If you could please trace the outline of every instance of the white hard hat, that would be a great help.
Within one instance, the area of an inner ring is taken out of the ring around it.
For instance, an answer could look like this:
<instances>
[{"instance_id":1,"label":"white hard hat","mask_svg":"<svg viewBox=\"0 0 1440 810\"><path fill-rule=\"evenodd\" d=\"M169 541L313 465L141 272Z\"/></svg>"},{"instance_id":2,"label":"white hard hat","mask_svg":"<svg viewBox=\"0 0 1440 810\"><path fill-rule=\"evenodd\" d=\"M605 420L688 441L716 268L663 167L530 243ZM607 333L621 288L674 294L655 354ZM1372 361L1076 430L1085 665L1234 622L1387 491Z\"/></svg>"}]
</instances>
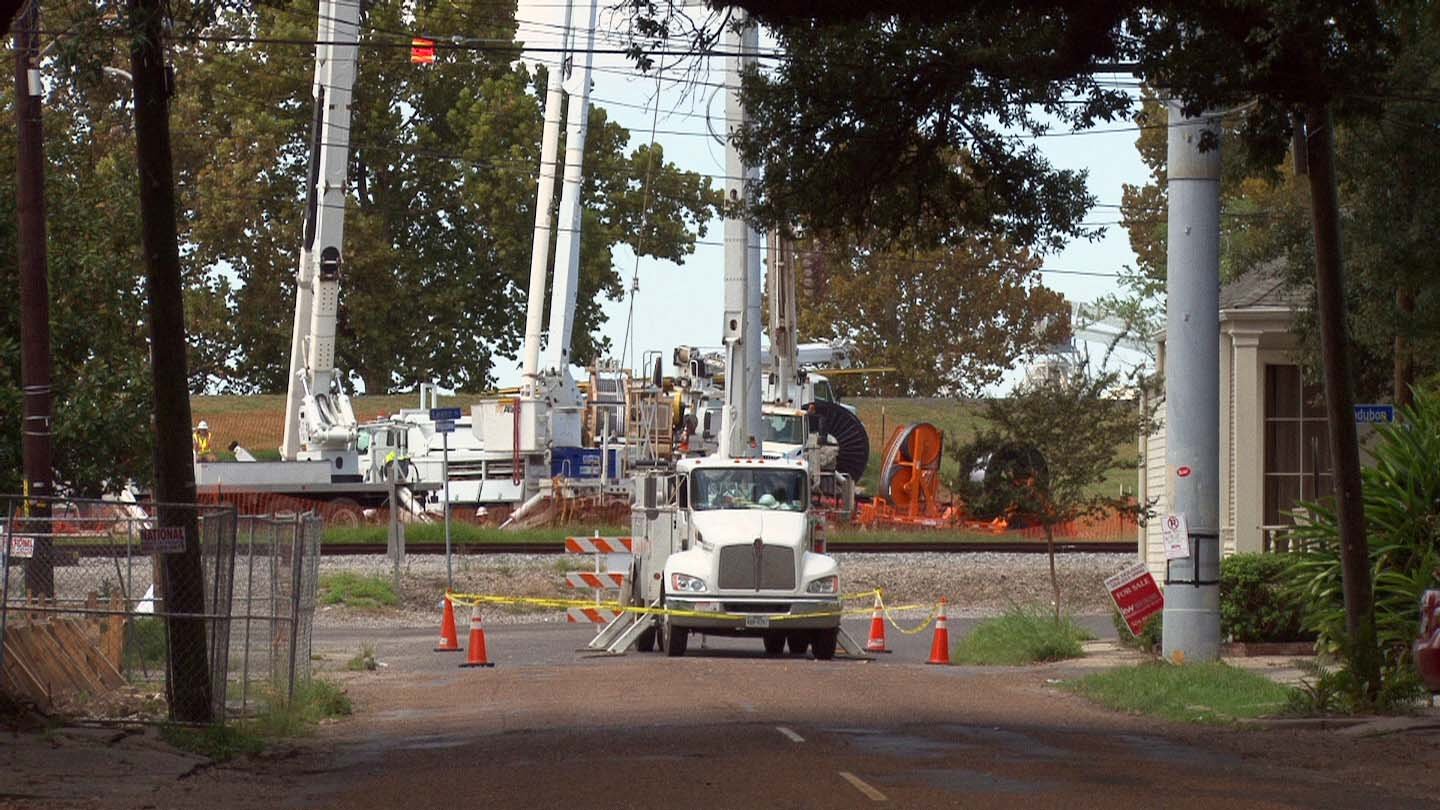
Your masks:
<instances>
[{"instance_id":1,"label":"white hard hat","mask_svg":"<svg viewBox=\"0 0 1440 810\"><path fill-rule=\"evenodd\" d=\"M772 494L766 493L761 496L758 501L758 504L763 507L772 508L778 506L778 501Z\"/></svg>"},{"instance_id":2,"label":"white hard hat","mask_svg":"<svg viewBox=\"0 0 1440 810\"><path fill-rule=\"evenodd\" d=\"M201 420L197 425L197 429L202 430L209 430L208 424L205 420Z\"/></svg>"}]
</instances>

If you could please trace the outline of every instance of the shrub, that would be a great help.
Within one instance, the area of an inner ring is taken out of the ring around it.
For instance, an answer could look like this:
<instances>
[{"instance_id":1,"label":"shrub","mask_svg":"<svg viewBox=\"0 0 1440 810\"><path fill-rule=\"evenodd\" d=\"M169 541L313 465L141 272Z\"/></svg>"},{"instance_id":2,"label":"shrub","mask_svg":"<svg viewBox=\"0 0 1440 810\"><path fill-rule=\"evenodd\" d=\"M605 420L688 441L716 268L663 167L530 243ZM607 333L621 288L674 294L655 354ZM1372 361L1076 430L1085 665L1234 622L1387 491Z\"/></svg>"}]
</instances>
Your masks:
<instances>
[{"instance_id":1,"label":"shrub","mask_svg":"<svg viewBox=\"0 0 1440 810\"><path fill-rule=\"evenodd\" d=\"M1233 555L1224 559L1221 569L1220 586L1221 635L1236 642L1289 642L1314 640L1315 633L1304 628L1304 605L1294 590L1286 587L1295 561L1288 555L1251 553Z\"/></svg>"},{"instance_id":2,"label":"shrub","mask_svg":"<svg viewBox=\"0 0 1440 810\"><path fill-rule=\"evenodd\" d=\"M1334 679L1363 692L1351 703L1363 708L1376 701L1399 700L1408 690L1401 687L1413 678L1409 647L1417 628L1419 595L1435 581L1440 567L1440 460L1440 395L1433 389L1416 389L1414 404L1402 410L1400 421L1378 427L1373 464L1362 470L1378 651L1382 659L1381 684L1361 684L1358 678ZM1349 663L1357 654L1346 639L1338 522L1332 500L1304 504L1308 517L1291 532L1291 539L1305 549L1296 562L1291 588L1305 606L1304 627L1318 634L1323 645Z\"/></svg>"},{"instance_id":3,"label":"shrub","mask_svg":"<svg viewBox=\"0 0 1440 810\"><path fill-rule=\"evenodd\" d=\"M990 665L1018 665L1080 657L1082 653L1081 641L1093 639L1093 635L1078 625L1068 616L1057 622L1048 607L1012 607L1002 616L982 621L955 646L954 659L959 663Z\"/></svg>"}]
</instances>

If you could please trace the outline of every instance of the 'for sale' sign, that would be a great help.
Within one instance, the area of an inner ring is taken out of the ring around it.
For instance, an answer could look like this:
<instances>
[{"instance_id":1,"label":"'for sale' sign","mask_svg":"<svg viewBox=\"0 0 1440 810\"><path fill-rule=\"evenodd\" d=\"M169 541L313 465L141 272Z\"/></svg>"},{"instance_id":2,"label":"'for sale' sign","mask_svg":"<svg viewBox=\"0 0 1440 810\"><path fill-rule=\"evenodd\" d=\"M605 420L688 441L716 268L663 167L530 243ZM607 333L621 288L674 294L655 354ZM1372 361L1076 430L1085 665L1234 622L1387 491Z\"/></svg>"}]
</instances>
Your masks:
<instances>
[{"instance_id":1,"label":"'for sale' sign","mask_svg":"<svg viewBox=\"0 0 1440 810\"><path fill-rule=\"evenodd\" d=\"M1144 562L1139 562L1106 579L1105 584L1116 606L1133 634L1138 637L1149 617L1163 610L1163 595Z\"/></svg>"}]
</instances>

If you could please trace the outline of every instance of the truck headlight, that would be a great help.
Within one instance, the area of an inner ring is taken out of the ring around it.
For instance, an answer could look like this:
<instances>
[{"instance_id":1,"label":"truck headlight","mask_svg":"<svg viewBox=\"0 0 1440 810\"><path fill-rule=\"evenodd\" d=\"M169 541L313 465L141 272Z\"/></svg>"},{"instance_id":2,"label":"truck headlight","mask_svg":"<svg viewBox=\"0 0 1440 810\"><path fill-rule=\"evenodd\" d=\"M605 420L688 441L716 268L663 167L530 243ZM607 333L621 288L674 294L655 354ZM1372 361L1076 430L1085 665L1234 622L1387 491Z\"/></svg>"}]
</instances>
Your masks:
<instances>
[{"instance_id":1,"label":"truck headlight","mask_svg":"<svg viewBox=\"0 0 1440 810\"><path fill-rule=\"evenodd\" d=\"M671 589L676 592L701 593L706 591L706 584L702 579L681 573L674 573L671 577Z\"/></svg>"},{"instance_id":2,"label":"truck headlight","mask_svg":"<svg viewBox=\"0 0 1440 810\"><path fill-rule=\"evenodd\" d=\"M833 575L815 580L808 584L806 588L806 592L812 594L834 594L838 592L838 575Z\"/></svg>"}]
</instances>

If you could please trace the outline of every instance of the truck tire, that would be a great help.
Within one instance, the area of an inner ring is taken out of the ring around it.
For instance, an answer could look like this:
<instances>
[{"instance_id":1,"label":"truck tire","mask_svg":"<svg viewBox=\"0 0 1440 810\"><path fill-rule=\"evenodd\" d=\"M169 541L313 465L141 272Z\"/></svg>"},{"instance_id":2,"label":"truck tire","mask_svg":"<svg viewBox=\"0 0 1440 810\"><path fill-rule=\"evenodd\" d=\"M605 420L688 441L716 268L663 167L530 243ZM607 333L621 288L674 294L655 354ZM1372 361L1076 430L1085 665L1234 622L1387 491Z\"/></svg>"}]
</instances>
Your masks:
<instances>
[{"instance_id":1,"label":"truck tire","mask_svg":"<svg viewBox=\"0 0 1440 810\"><path fill-rule=\"evenodd\" d=\"M812 640L812 652L816 660L827 661L833 658L837 648L838 629L816 630Z\"/></svg>"},{"instance_id":2,"label":"truck tire","mask_svg":"<svg viewBox=\"0 0 1440 810\"><path fill-rule=\"evenodd\" d=\"M790 655L801 655L805 654L810 644L810 633L802 631L791 631L786 637L789 649Z\"/></svg>"},{"instance_id":3,"label":"truck tire","mask_svg":"<svg viewBox=\"0 0 1440 810\"><path fill-rule=\"evenodd\" d=\"M787 638L785 634L777 632L769 632L764 634L763 639L764 647L766 655L778 655L783 654Z\"/></svg>"},{"instance_id":4,"label":"truck tire","mask_svg":"<svg viewBox=\"0 0 1440 810\"><path fill-rule=\"evenodd\" d=\"M687 628L673 626L668 624L664 633L664 651L668 657L679 657L684 655L687 649L689 632Z\"/></svg>"},{"instance_id":5,"label":"truck tire","mask_svg":"<svg viewBox=\"0 0 1440 810\"><path fill-rule=\"evenodd\" d=\"M643 631L638 637L636 641L636 648L638 652L648 653L653 651L656 646L657 634L657 630L652 621L652 625Z\"/></svg>"}]
</instances>

